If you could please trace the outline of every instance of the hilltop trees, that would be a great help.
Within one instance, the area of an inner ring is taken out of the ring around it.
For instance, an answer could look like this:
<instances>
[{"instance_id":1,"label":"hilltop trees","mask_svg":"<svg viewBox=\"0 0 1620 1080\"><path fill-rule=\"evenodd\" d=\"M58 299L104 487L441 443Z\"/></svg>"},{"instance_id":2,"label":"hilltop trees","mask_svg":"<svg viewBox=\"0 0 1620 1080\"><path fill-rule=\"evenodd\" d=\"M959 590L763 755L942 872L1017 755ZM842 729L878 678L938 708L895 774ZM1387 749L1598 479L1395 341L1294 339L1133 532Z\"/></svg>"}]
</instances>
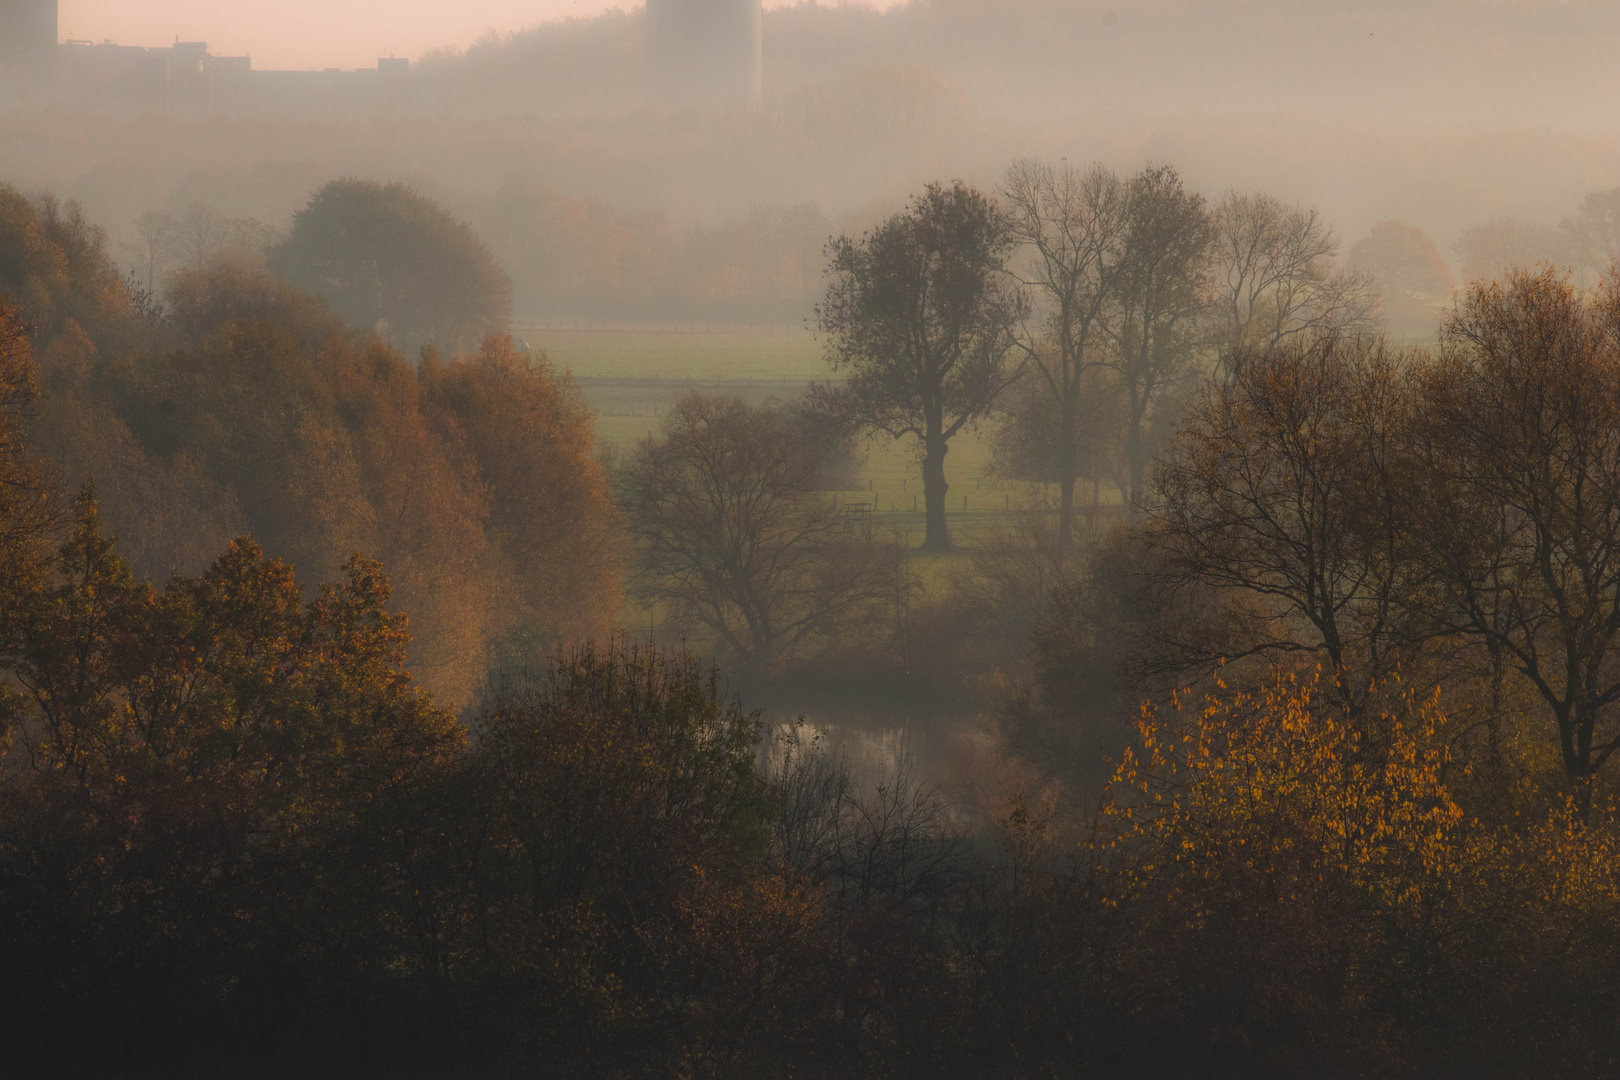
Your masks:
<instances>
[{"instance_id":1,"label":"hilltop trees","mask_svg":"<svg viewBox=\"0 0 1620 1080\"><path fill-rule=\"evenodd\" d=\"M27 572L37 556L35 549L57 517L54 502L57 484L50 468L25 441L25 425L40 393L28 329L20 312L4 295L0 295L0 596L5 596L6 582Z\"/></svg>"},{"instance_id":2,"label":"hilltop trees","mask_svg":"<svg viewBox=\"0 0 1620 1080\"><path fill-rule=\"evenodd\" d=\"M829 358L834 371L849 373L841 389L816 388L821 407L846 418L850 426L874 429L897 439L912 437L919 443L926 507L926 548L942 551L951 545L944 512L947 493L944 465L951 437L987 414L1011 376L1007 360L1025 302L1003 273L1015 241L1009 219L991 198L961 183L949 187L933 184L907 208L858 240L842 236L828 247L830 284L817 316L829 340Z\"/></svg>"},{"instance_id":3,"label":"hilltop trees","mask_svg":"<svg viewBox=\"0 0 1620 1080\"><path fill-rule=\"evenodd\" d=\"M469 358L430 358L418 368L378 336L354 336L326 303L235 260L210 260L202 273L183 268L172 276L162 306L136 304L106 257L104 236L69 207L31 204L0 192L2 284L23 299L19 315L35 325L43 396L35 406L22 382L13 412L41 455L77 481L96 480L100 513L122 537L122 553L144 579L201 573L234 537L252 532L271 554L297 565L306 585L338 572L356 550L386 558L397 603L414 622L409 657L419 679L452 699L464 699L492 664L569 636L601 632L618 605L621 552L606 479L593 454L590 418L567 379L496 335ZM12 334L7 357L27 342Z\"/></svg>"},{"instance_id":4,"label":"hilltop trees","mask_svg":"<svg viewBox=\"0 0 1620 1080\"><path fill-rule=\"evenodd\" d=\"M505 331L511 316L511 284L471 229L438 205L399 183L381 184L348 179L327 183L296 216L288 239L271 252L270 263L276 273L294 286L327 299L346 321L364 329L383 326L407 349L431 344L442 352L456 353L491 333Z\"/></svg>"},{"instance_id":5,"label":"hilltop trees","mask_svg":"<svg viewBox=\"0 0 1620 1080\"><path fill-rule=\"evenodd\" d=\"M46 353L60 336L91 336L106 340L127 329L128 296L115 266L106 251L106 232L88 220L75 202L62 203L48 196L32 201L0 182L0 293L7 294L34 330L36 352Z\"/></svg>"}]
</instances>

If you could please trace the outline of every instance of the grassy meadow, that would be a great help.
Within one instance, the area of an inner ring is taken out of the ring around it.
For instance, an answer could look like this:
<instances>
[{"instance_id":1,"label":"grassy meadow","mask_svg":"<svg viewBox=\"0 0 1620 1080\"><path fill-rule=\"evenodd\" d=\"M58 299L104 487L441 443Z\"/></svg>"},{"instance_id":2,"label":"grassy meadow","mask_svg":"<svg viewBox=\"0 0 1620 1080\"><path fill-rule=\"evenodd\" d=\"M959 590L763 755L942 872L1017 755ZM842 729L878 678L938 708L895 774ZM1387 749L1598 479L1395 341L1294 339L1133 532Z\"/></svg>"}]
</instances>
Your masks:
<instances>
[{"instance_id":1,"label":"grassy meadow","mask_svg":"<svg viewBox=\"0 0 1620 1080\"><path fill-rule=\"evenodd\" d=\"M598 441L624 448L658 431L661 412L689 390L738 396L752 403L797 400L811 381L830 377L821 340L804 328L692 328L592 329L521 326L516 332L532 349L544 351L554 364L571 372L596 415ZM975 539L1006 523L1013 512L1056 500L1056 488L1043 492L1039 486L990 479L988 430L968 430L953 439L946 465L950 494L947 514L959 552L928 558L941 569L970 554ZM881 436L859 443L858 487L828 494L843 505L870 506L875 526L911 534L914 546L922 541L923 523L920 475L914 442ZM1103 503L1118 504L1118 491L1103 490Z\"/></svg>"}]
</instances>

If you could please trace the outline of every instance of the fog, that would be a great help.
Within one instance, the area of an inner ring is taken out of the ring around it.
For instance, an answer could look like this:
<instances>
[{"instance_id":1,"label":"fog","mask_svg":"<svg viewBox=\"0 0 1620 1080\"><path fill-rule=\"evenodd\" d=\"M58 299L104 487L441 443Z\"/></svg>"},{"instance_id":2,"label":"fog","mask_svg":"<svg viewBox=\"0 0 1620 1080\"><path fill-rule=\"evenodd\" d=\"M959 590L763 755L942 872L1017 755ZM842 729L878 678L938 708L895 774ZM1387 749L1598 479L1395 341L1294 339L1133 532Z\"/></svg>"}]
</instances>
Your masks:
<instances>
[{"instance_id":1,"label":"fog","mask_svg":"<svg viewBox=\"0 0 1620 1080\"><path fill-rule=\"evenodd\" d=\"M650 80L642 10L594 12L588 4L374 5L62 5L62 34L130 44L206 41L213 55L252 54L254 69L373 65L377 56L412 57L408 103L390 109L314 98L244 107L141 103L61 89L49 110L20 103L0 115L0 179L74 199L123 241L140 213L200 204L282 226L318 185L338 175L408 182L474 222L515 277L518 318L581 316L631 320L654 315L646 298L567 298L549 286L574 262L602 257L582 239L524 237L513 229L514 199L576 200L581 229L654 236L745 219L750 211L813 205L826 223L859 225L928 181L945 176L991 186L1008 160L1024 154L1134 168L1150 160L1174 163L1190 185L1212 197L1229 188L1258 189L1319 208L1350 244L1378 220L1397 219L1426 230L1444 254L1469 227L1508 216L1555 227L1585 192L1612 186L1620 165L1619 11L1597 0L1543 5L1466 0L1360 4L1161 2L939 0L887 9L802 4L768 9L764 27L763 106L757 113L669 111ZM741 321L774 322L796 313L775 309L733 313ZM680 316L662 301L657 317Z\"/></svg>"},{"instance_id":2,"label":"fog","mask_svg":"<svg viewBox=\"0 0 1620 1080\"><path fill-rule=\"evenodd\" d=\"M925 0L875 4L722 0L412 2L0 0L0 972L0 1037L19 1076L916 1078L1229 1076L1606 1077L1620 1049L1620 415L1620 4L1607 0Z\"/></svg>"},{"instance_id":3,"label":"fog","mask_svg":"<svg viewBox=\"0 0 1620 1080\"><path fill-rule=\"evenodd\" d=\"M368 66L379 56L416 56L444 46L465 47L487 34L511 32L558 20L591 18L620 6L595 0L483 0L451 5L426 0L348 0L340 5L304 0L238 0L227 5L203 0L160 0L136 5L116 0L62 0L59 10L64 39L113 40L124 45L159 45L174 39L207 41L217 55L252 55L259 67L274 69L314 69ZM789 6L781 0L774 0L765 7ZM870 5L879 8L893 6L894 0Z\"/></svg>"},{"instance_id":4,"label":"fog","mask_svg":"<svg viewBox=\"0 0 1620 1080\"><path fill-rule=\"evenodd\" d=\"M611 6L592 0L485 0L453 5L420 0L353 0L337 5L306 0L239 0L228 5L201 0L164 0L139 5L110 0L63 0L59 8L63 38L101 41L108 38L124 45L160 45L175 39L207 41L217 55L252 55L259 67L274 69L310 69L368 66L379 56L415 56L448 45L465 47L488 32L510 31L558 19L595 17Z\"/></svg>"}]
</instances>

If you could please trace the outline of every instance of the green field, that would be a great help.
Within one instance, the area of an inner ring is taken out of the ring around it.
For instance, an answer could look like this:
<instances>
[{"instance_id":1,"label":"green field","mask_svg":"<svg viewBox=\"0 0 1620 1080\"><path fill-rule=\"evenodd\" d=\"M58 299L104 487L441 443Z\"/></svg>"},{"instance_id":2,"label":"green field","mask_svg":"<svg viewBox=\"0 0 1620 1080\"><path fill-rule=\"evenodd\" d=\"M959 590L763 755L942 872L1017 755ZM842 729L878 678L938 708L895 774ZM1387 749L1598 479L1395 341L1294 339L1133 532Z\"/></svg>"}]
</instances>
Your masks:
<instances>
[{"instance_id":1,"label":"green field","mask_svg":"<svg viewBox=\"0 0 1620 1080\"><path fill-rule=\"evenodd\" d=\"M553 362L582 378L749 381L756 380L800 383L827 376L821 343L806 329L669 330L651 329L605 329L597 330L551 327L520 327L513 331L533 348L543 350Z\"/></svg>"},{"instance_id":2,"label":"green field","mask_svg":"<svg viewBox=\"0 0 1620 1080\"><path fill-rule=\"evenodd\" d=\"M829 378L822 345L808 330L752 329L730 330L587 329L520 327L517 334L574 376L596 416L599 441L623 447L658 431L661 413L686 392L735 395L753 403L797 400L810 381ZM987 476L989 457L987 432L969 430L953 439L945 468L950 489L948 513L954 539L965 545L1007 520L1008 512L1055 501L1055 494L1030 485L997 482ZM828 494L844 504L868 504L879 527L900 529L919 543L924 529L918 467L914 443L881 437L860 441L859 488ZM1118 503L1118 492L1103 490L1103 502Z\"/></svg>"}]
</instances>

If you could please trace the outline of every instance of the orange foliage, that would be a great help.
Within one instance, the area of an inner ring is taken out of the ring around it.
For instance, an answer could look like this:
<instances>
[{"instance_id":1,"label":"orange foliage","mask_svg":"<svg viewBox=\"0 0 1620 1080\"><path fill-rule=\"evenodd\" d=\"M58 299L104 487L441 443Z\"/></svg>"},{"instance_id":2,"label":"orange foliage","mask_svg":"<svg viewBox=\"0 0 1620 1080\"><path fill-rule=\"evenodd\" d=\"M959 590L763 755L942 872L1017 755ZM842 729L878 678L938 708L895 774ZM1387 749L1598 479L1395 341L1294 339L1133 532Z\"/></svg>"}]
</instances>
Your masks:
<instances>
[{"instance_id":1,"label":"orange foliage","mask_svg":"<svg viewBox=\"0 0 1620 1080\"><path fill-rule=\"evenodd\" d=\"M1121 850L1129 853L1122 885L1130 891L1168 880L1188 896L1197 919L1208 914L1200 893L1204 888L1241 888L1244 881L1285 882L1289 893L1312 892L1346 882L1385 908L1416 902L1453 868L1455 830L1463 815L1441 779L1449 755L1436 737L1443 720L1434 703L1404 699L1369 725L1319 702L1317 687L1280 674L1274 684L1259 692L1212 701L1184 725L1147 708L1140 726L1141 754L1128 749L1115 777L1107 813L1116 817Z\"/></svg>"},{"instance_id":2,"label":"orange foliage","mask_svg":"<svg viewBox=\"0 0 1620 1080\"><path fill-rule=\"evenodd\" d=\"M425 404L445 438L464 446L487 498L487 537L491 551L485 581L496 602L489 615L492 634L507 636L507 648L548 643L569 636L601 636L619 607L621 553L617 519L605 475L593 456L593 418L567 373L558 374L544 357L519 352L508 335L487 337L475 354L442 365L429 357L419 372Z\"/></svg>"}]
</instances>

